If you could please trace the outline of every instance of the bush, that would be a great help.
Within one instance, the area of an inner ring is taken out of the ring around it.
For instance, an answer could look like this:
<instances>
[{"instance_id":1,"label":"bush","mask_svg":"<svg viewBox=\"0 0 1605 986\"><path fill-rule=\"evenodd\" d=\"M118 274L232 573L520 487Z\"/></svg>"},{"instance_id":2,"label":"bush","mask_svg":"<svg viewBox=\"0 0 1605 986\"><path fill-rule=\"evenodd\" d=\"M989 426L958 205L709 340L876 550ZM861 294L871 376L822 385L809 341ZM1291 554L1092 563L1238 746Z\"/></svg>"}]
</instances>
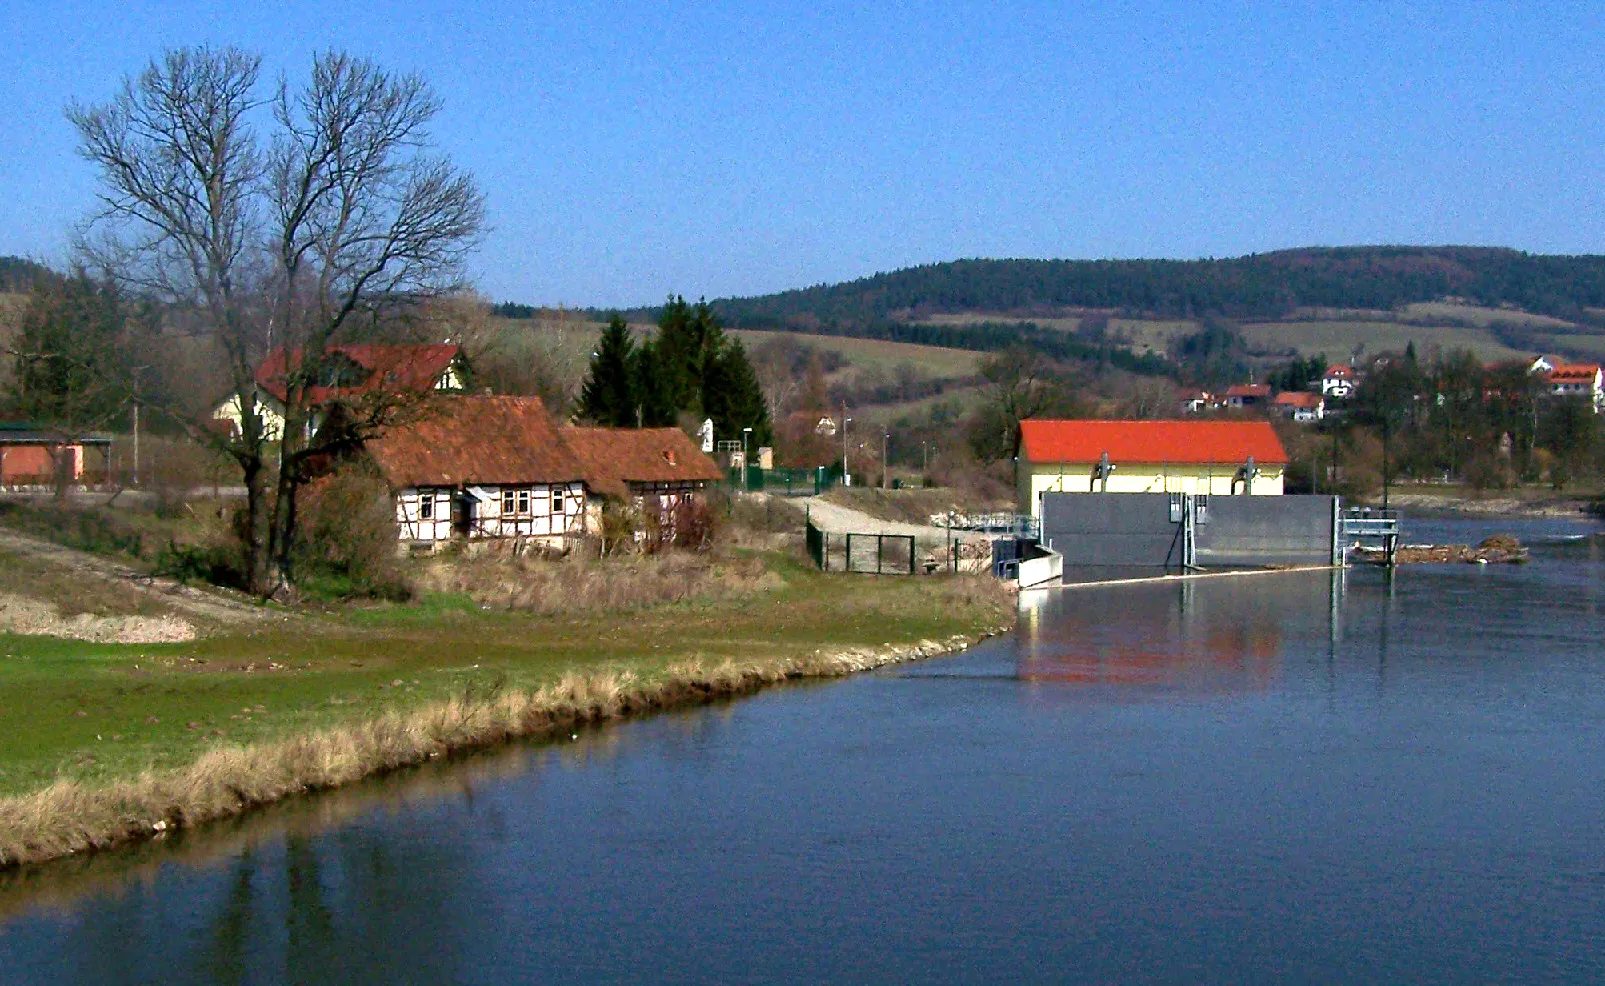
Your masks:
<instances>
[{"instance_id":1,"label":"bush","mask_svg":"<svg viewBox=\"0 0 1605 986\"><path fill-rule=\"evenodd\" d=\"M311 594L344 598L359 596L400 600L410 598L410 589L401 571L393 501L390 491L371 466L364 463L349 463L303 491L294 553L300 587Z\"/></svg>"},{"instance_id":2,"label":"bush","mask_svg":"<svg viewBox=\"0 0 1605 986\"><path fill-rule=\"evenodd\" d=\"M174 579L182 583L199 582L244 589L243 563L238 551L230 546L184 544L171 540L159 550L154 569L155 574Z\"/></svg>"}]
</instances>

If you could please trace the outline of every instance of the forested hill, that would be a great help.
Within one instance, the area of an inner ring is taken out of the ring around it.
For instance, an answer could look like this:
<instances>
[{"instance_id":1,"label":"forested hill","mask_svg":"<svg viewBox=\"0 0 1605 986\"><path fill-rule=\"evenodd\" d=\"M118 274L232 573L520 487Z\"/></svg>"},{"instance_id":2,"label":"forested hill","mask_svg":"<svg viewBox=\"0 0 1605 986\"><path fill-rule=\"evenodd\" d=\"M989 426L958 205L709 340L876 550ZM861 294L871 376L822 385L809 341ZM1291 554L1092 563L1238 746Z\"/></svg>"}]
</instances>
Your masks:
<instances>
[{"instance_id":1,"label":"forested hill","mask_svg":"<svg viewBox=\"0 0 1605 986\"><path fill-rule=\"evenodd\" d=\"M713 306L733 325L752 328L871 322L896 317L920 320L934 314L975 311L1027 314L1062 308L1096 308L1160 318L1188 318L1214 314L1239 319L1275 319L1302 307L1384 309L1455 296L1489 308L1507 305L1576 322L1589 318L1584 309L1605 307L1605 256L1534 255L1503 248L1378 246L1298 249L1226 259L1192 260L963 260L915 267L835 285L823 285L759 297L716 300Z\"/></svg>"},{"instance_id":2,"label":"forested hill","mask_svg":"<svg viewBox=\"0 0 1605 986\"><path fill-rule=\"evenodd\" d=\"M29 260L12 256L0 256L0 293L22 293L30 290L36 280L42 276L48 277L55 276L48 268Z\"/></svg>"}]
</instances>

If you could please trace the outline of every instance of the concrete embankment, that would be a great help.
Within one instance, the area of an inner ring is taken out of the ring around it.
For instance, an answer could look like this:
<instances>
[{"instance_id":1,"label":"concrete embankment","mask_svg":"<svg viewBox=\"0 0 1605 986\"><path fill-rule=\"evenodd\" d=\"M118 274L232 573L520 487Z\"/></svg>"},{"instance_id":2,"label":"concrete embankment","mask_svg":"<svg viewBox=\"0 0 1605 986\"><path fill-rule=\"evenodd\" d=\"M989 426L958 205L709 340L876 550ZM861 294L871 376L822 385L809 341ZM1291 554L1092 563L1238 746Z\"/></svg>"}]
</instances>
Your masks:
<instances>
[{"instance_id":1,"label":"concrete embankment","mask_svg":"<svg viewBox=\"0 0 1605 986\"><path fill-rule=\"evenodd\" d=\"M330 729L274 743L218 748L183 769L147 773L129 780L94 786L62 780L35 793L0 800L0 868L14 867L161 837L170 832L233 816L295 795L340 787L369 777L452 755L514 741L552 738L576 728L744 694L784 681L838 677L898 663L957 652L1008 628L998 627L978 634L905 644L841 649L789 659L678 663L649 678L630 671L570 674L539 690L472 693L409 711L393 712L354 726Z\"/></svg>"}]
</instances>

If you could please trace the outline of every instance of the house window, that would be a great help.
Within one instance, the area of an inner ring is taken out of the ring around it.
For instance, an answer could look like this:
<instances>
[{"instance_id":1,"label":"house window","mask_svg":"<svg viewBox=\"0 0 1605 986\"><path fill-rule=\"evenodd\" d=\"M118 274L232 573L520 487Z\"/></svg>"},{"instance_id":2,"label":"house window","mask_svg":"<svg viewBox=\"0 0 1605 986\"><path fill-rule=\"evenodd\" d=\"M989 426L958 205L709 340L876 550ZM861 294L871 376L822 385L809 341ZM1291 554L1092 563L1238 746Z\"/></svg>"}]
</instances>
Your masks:
<instances>
[{"instance_id":1,"label":"house window","mask_svg":"<svg viewBox=\"0 0 1605 986\"><path fill-rule=\"evenodd\" d=\"M531 512L531 503L532 491L528 489L521 489L517 491L516 506L516 512L520 515L529 515Z\"/></svg>"},{"instance_id":2,"label":"house window","mask_svg":"<svg viewBox=\"0 0 1605 986\"><path fill-rule=\"evenodd\" d=\"M434 517L435 496L432 491L420 492L419 509L419 518L422 520L432 520Z\"/></svg>"},{"instance_id":3,"label":"house window","mask_svg":"<svg viewBox=\"0 0 1605 986\"><path fill-rule=\"evenodd\" d=\"M502 493L502 504L501 511L504 516L510 516L514 514L515 510L515 490L503 488Z\"/></svg>"}]
</instances>

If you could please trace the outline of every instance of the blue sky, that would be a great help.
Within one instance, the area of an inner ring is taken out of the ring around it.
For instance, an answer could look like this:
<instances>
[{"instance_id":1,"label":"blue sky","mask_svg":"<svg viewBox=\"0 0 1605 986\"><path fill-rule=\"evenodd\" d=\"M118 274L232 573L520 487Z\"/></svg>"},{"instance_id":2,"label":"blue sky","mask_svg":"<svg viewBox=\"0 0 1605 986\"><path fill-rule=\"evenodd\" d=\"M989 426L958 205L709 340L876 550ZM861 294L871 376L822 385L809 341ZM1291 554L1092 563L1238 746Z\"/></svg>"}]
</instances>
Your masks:
<instances>
[{"instance_id":1,"label":"blue sky","mask_svg":"<svg viewBox=\"0 0 1605 986\"><path fill-rule=\"evenodd\" d=\"M1537 252L1605 253L1605 6L1588 3L1333 4L1023 3L558 4L533 2L204 4L11 0L0 8L6 67L0 74L0 252L62 261L71 225L92 207L93 181L60 110L70 98L97 102L166 46L232 43L262 52L269 72L302 75L314 50L337 46L428 77L445 101L436 139L485 186L493 229L474 266L485 295L542 304L619 305L656 302L671 291L694 297L761 293L960 257L1201 257L1298 246L1390 242L1506 245Z\"/></svg>"}]
</instances>

